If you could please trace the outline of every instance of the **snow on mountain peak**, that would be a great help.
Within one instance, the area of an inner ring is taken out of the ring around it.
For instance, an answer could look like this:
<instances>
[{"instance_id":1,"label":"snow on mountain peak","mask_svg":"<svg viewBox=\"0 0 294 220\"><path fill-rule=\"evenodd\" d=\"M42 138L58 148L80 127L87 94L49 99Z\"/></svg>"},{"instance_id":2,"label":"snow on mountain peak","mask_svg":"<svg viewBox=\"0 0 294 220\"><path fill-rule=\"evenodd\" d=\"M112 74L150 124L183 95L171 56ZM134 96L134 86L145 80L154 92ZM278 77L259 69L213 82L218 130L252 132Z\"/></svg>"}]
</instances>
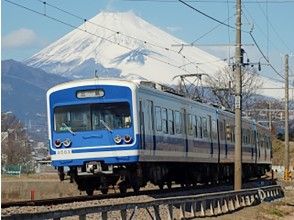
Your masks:
<instances>
[{"instance_id":1,"label":"snow on mountain peak","mask_svg":"<svg viewBox=\"0 0 294 220\"><path fill-rule=\"evenodd\" d=\"M103 11L64 36L25 61L28 65L41 68L48 72L54 73L73 78L86 78L94 76L95 70L102 77L111 77L142 78L166 84L176 84L178 81L173 81L173 77L177 75L191 73L199 73L216 74L221 72L227 65L224 61L198 48L190 46L180 46L186 43L154 26L136 15L132 11L124 12L111 12Z\"/></svg>"},{"instance_id":2,"label":"snow on mountain peak","mask_svg":"<svg viewBox=\"0 0 294 220\"><path fill-rule=\"evenodd\" d=\"M63 75L75 78L82 78L92 76L96 69L104 76L126 76L130 74L136 74L153 81L169 83L173 83L172 78L176 75L187 72L204 71L214 73L218 71L226 65L223 61L195 47L186 47L179 53L180 47L172 46L176 44L182 45L183 41L171 35L152 25L136 15L132 11L124 12L109 12L103 11L64 36L25 61L29 65L41 68L49 72Z\"/></svg>"}]
</instances>

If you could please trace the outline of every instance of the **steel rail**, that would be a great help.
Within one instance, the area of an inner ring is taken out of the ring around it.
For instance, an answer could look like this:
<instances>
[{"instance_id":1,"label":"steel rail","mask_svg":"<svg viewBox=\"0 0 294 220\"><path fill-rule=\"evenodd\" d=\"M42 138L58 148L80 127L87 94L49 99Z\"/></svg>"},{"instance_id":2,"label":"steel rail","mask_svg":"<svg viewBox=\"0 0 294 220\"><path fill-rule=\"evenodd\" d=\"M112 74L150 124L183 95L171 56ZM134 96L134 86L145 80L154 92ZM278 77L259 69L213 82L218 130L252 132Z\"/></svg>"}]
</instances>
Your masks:
<instances>
[{"instance_id":1,"label":"steel rail","mask_svg":"<svg viewBox=\"0 0 294 220\"><path fill-rule=\"evenodd\" d=\"M150 219L163 219L159 211L162 206L167 207L168 219L174 219L174 210L176 209L180 210L180 218L187 218L213 216L235 211L241 208L248 206L256 205L264 201L269 201L281 198L284 196L282 189L278 184L273 186L268 186L257 188L214 193L210 193L188 196L181 196L156 199L152 201L136 203L126 203L122 204L97 206L78 208L74 209L70 208L63 210L57 210L35 213L12 214L8 216L2 216L2 219L16 219L14 220L23 219L59 219L72 216L79 216L79 219L85 219L88 214L100 213L102 219L104 220L108 219L108 214L115 211L120 211L120 219L136 219L136 214L139 209L146 209L150 215ZM153 208L153 212L148 211Z\"/></svg>"}]
</instances>

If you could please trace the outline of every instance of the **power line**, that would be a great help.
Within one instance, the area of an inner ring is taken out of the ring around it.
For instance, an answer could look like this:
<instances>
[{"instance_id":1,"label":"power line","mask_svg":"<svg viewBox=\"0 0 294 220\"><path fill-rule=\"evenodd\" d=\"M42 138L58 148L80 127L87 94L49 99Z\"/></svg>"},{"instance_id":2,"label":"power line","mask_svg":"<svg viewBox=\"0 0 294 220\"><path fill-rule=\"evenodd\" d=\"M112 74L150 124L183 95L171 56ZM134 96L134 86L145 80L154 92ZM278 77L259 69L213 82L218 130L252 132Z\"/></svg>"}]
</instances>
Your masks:
<instances>
[{"instance_id":1,"label":"power line","mask_svg":"<svg viewBox=\"0 0 294 220\"><path fill-rule=\"evenodd\" d=\"M274 26L271 22L268 17L268 8L266 8L266 13L261 6L261 3L256 0L256 3L257 1L259 7L263 14L266 18L267 22L267 30L268 28L268 23L271 26L276 35L280 40L287 50L291 51L291 50L288 45L287 45L283 39L276 30Z\"/></svg>"},{"instance_id":2,"label":"power line","mask_svg":"<svg viewBox=\"0 0 294 220\"><path fill-rule=\"evenodd\" d=\"M211 18L209 19L213 20L218 23L228 27L236 30L236 28L221 21L211 16L210 16L203 12L190 5L185 2L181 0L178 1L180 2L192 9L201 14L205 16L206 17ZM246 31L244 31L242 32L249 33L256 46L263 57L267 62L272 69L273 69L275 73L284 79L284 78L273 66L266 57L257 43L257 42L252 34L252 31L248 32Z\"/></svg>"},{"instance_id":3,"label":"power line","mask_svg":"<svg viewBox=\"0 0 294 220\"><path fill-rule=\"evenodd\" d=\"M177 0L180 2L190 8L199 13L212 20L216 22L232 29L236 29L236 28L221 21L201 11L197 9L191 5L182 0Z\"/></svg>"},{"instance_id":4,"label":"power line","mask_svg":"<svg viewBox=\"0 0 294 220\"><path fill-rule=\"evenodd\" d=\"M251 32L249 33L251 37L257 48L263 57L269 65L274 71L277 75L278 75L283 79L284 79L284 75L283 77L272 65L266 57L262 51L260 47L257 43L257 42Z\"/></svg>"},{"instance_id":5,"label":"power line","mask_svg":"<svg viewBox=\"0 0 294 220\"><path fill-rule=\"evenodd\" d=\"M40 15L44 16L52 20L60 23L70 27L86 33L97 37L106 41L112 43L129 50L132 51L133 49L115 42L109 39L95 34L83 29L79 27L66 22L54 17L48 15L27 7L23 5L13 2L9 0L3 0L9 3L24 9L37 14ZM152 56L147 56L159 62L161 62L173 67L177 68L185 72L190 73L190 72L185 69L183 69L178 66L171 63ZM137 51L139 53L145 55L143 52Z\"/></svg>"},{"instance_id":6,"label":"power line","mask_svg":"<svg viewBox=\"0 0 294 220\"><path fill-rule=\"evenodd\" d=\"M219 24L215 26L211 29L196 39L192 42L191 41L191 45L192 45L196 42L203 38L215 30L222 25L220 24ZM230 17L223 21L226 22L224 21L229 21L233 16Z\"/></svg>"},{"instance_id":7,"label":"power line","mask_svg":"<svg viewBox=\"0 0 294 220\"><path fill-rule=\"evenodd\" d=\"M177 0L122 0L120 1L135 2L148 2L163 3L161 2L168 3L175 3L179 1ZM258 3L262 3L277 4L289 4L294 3L294 1L292 0L280 0L282 1L276 0L271 0L267 1L265 0L261 0L263 1L258 1ZM222 3L227 3L227 1L224 0L188 0L185 2L204 3L219 3L224 4ZM245 4L257 4L257 2L255 1L246 1ZM233 1L228 1L228 4L229 3L234 4L237 2Z\"/></svg>"}]
</instances>

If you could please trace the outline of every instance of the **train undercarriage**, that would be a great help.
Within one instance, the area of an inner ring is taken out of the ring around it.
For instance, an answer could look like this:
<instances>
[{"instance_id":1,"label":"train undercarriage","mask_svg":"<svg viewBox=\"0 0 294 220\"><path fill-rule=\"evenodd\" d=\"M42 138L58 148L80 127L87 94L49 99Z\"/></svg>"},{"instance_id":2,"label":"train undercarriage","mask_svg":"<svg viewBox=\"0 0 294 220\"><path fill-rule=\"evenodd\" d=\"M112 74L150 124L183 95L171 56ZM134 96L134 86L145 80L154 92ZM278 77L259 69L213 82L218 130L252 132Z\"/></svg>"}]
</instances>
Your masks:
<instances>
[{"instance_id":1,"label":"train undercarriage","mask_svg":"<svg viewBox=\"0 0 294 220\"><path fill-rule=\"evenodd\" d=\"M138 192L141 187L145 187L148 181L162 189L166 186L169 190L173 184L178 184L183 187L194 186L198 184L214 184L233 183L234 175L234 164L232 163L223 164L181 163L141 163L116 166L108 166L104 164L96 163L92 163L92 170L86 165L82 167L71 167L69 171L65 174L63 167L58 167L58 172L60 180L64 180L66 174L70 177L70 181L76 183L80 191L86 191L87 195L93 195L95 190L100 190L103 194L107 194L109 188L118 188L121 194L126 193L127 189L132 188L134 192ZM243 176L242 177L243 181L246 181L251 178L264 176L263 175L271 169L269 164L243 164L242 169Z\"/></svg>"}]
</instances>

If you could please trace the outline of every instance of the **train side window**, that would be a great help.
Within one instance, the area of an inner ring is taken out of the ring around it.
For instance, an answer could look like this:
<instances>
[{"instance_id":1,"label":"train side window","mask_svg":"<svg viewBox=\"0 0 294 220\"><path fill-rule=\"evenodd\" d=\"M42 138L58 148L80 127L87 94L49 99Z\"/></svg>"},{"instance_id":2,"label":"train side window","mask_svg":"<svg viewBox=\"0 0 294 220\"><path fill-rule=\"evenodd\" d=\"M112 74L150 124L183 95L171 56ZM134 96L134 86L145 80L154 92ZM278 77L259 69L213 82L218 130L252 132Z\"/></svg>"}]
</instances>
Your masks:
<instances>
[{"instance_id":1,"label":"train side window","mask_svg":"<svg viewBox=\"0 0 294 220\"><path fill-rule=\"evenodd\" d=\"M231 127L228 123L226 126L226 138L228 142L232 142L232 134Z\"/></svg>"},{"instance_id":2,"label":"train side window","mask_svg":"<svg viewBox=\"0 0 294 220\"><path fill-rule=\"evenodd\" d=\"M155 121L156 125L156 129L157 131L161 131L162 130L162 126L161 107L157 106L155 106L155 117L156 123Z\"/></svg>"},{"instance_id":3,"label":"train side window","mask_svg":"<svg viewBox=\"0 0 294 220\"><path fill-rule=\"evenodd\" d=\"M202 125L203 124L202 121L202 117L198 116L199 121L198 119L199 122L198 125L199 137L202 138L203 138Z\"/></svg>"},{"instance_id":4,"label":"train side window","mask_svg":"<svg viewBox=\"0 0 294 220\"><path fill-rule=\"evenodd\" d=\"M198 127L197 122L197 116L193 116L193 123L192 121L193 125L193 128L195 137L196 137L197 139L198 135L197 125Z\"/></svg>"},{"instance_id":5,"label":"train side window","mask_svg":"<svg viewBox=\"0 0 294 220\"><path fill-rule=\"evenodd\" d=\"M175 111L175 129L177 134L180 134L181 132L181 115L179 111Z\"/></svg>"},{"instance_id":6,"label":"train side window","mask_svg":"<svg viewBox=\"0 0 294 220\"><path fill-rule=\"evenodd\" d=\"M219 121L219 130L220 136L219 134L220 140L224 140L224 134L223 136L224 132L224 125L222 121Z\"/></svg>"},{"instance_id":7,"label":"train side window","mask_svg":"<svg viewBox=\"0 0 294 220\"><path fill-rule=\"evenodd\" d=\"M168 112L168 130L170 134L174 134L175 133L174 118L174 111L169 109Z\"/></svg>"},{"instance_id":8,"label":"train side window","mask_svg":"<svg viewBox=\"0 0 294 220\"><path fill-rule=\"evenodd\" d=\"M212 120L212 129L211 130L212 134L212 138L215 140L217 140L217 124L216 120Z\"/></svg>"},{"instance_id":9,"label":"train side window","mask_svg":"<svg viewBox=\"0 0 294 220\"><path fill-rule=\"evenodd\" d=\"M206 138L208 137L208 131L207 118L203 117L202 118L202 128L203 132L202 130L203 134L203 137Z\"/></svg>"},{"instance_id":10,"label":"train side window","mask_svg":"<svg viewBox=\"0 0 294 220\"><path fill-rule=\"evenodd\" d=\"M163 132L167 134L168 132L168 115L167 115L168 113L166 108L162 108L162 128Z\"/></svg>"},{"instance_id":11,"label":"train side window","mask_svg":"<svg viewBox=\"0 0 294 220\"><path fill-rule=\"evenodd\" d=\"M191 114L188 114L188 133L189 135L193 135L193 122L192 119L193 121L192 116Z\"/></svg>"}]
</instances>

